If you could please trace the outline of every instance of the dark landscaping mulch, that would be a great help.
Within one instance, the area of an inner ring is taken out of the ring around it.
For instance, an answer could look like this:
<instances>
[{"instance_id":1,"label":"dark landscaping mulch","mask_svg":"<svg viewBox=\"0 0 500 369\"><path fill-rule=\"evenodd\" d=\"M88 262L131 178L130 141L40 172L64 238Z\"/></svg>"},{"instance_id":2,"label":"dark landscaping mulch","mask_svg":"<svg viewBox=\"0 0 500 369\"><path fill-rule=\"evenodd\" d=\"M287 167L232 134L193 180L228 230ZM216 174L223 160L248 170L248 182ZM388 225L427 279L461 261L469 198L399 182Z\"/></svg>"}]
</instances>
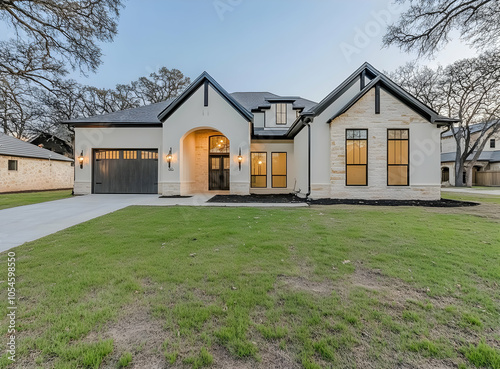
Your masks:
<instances>
[{"instance_id":1,"label":"dark landscaping mulch","mask_svg":"<svg viewBox=\"0 0 500 369\"><path fill-rule=\"evenodd\" d=\"M257 195L217 195L208 200L207 202L218 203L302 203L306 201L305 199L297 197L296 195L290 194L284 194L272 195L274 194Z\"/></svg>"},{"instance_id":2,"label":"dark landscaping mulch","mask_svg":"<svg viewBox=\"0 0 500 369\"><path fill-rule=\"evenodd\" d=\"M217 195L208 200L208 202L219 203L300 203L304 202L313 205L342 205L340 204L355 205L386 206L414 206L437 207L463 207L480 205L479 203L463 201L444 199L434 201L416 200L373 200L351 199L317 199L313 200L300 198L292 194L280 194L278 195Z\"/></svg>"},{"instance_id":3,"label":"dark landscaping mulch","mask_svg":"<svg viewBox=\"0 0 500 369\"><path fill-rule=\"evenodd\" d=\"M190 198L193 196L185 196L177 195L174 195L170 196L161 196L158 198L174 198L172 199L179 198Z\"/></svg>"},{"instance_id":4,"label":"dark landscaping mulch","mask_svg":"<svg viewBox=\"0 0 500 369\"><path fill-rule=\"evenodd\" d=\"M340 204L359 205L384 206L413 206L436 207L466 207L479 205L479 203L464 201L444 199L434 201L422 200L378 200L334 199L318 199L316 200L312 200L308 203L316 205L336 205Z\"/></svg>"}]
</instances>

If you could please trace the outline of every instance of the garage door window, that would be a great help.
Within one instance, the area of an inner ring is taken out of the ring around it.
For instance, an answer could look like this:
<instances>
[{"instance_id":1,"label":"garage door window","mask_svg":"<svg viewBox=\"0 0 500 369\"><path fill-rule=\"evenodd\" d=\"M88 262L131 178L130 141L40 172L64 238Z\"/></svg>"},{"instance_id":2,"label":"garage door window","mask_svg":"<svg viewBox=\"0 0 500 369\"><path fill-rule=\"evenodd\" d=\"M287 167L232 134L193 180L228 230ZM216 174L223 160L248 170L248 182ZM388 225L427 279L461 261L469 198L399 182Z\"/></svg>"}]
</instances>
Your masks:
<instances>
[{"instance_id":1,"label":"garage door window","mask_svg":"<svg viewBox=\"0 0 500 369\"><path fill-rule=\"evenodd\" d=\"M136 159L137 159L137 151L123 151L123 158L127 160Z\"/></svg>"},{"instance_id":2,"label":"garage door window","mask_svg":"<svg viewBox=\"0 0 500 369\"><path fill-rule=\"evenodd\" d=\"M146 151L142 151L141 154L141 159L146 160L157 160L158 158L158 152Z\"/></svg>"},{"instance_id":3,"label":"garage door window","mask_svg":"<svg viewBox=\"0 0 500 369\"><path fill-rule=\"evenodd\" d=\"M105 160L119 159L120 155L119 154L120 152L116 150L112 151L100 151L96 152L96 156L95 157L96 159L100 160L107 159Z\"/></svg>"}]
</instances>

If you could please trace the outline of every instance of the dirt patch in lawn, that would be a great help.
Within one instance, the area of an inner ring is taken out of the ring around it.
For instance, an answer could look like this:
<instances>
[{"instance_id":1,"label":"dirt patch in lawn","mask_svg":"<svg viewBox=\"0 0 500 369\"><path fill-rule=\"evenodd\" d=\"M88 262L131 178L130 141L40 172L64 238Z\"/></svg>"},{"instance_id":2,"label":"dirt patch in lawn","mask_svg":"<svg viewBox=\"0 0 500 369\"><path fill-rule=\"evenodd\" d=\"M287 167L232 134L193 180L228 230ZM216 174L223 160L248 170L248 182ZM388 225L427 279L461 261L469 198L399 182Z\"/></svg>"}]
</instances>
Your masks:
<instances>
[{"instance_id":1,"label":"dirt patch in lawn","mask_svg":"<svg viewBox=\"0 0 500 369\"><path fill-rule=\"evenodd\" d=\"M355 263L355 271L349 277L351 287L360 287L379 292L384 296L384 300L387 305L403 308L408 300L419 301L428 301L434 306L442 308L459 302L454 297L433 296L428 296L428 289L417 289L409 285L403 281L397 278L393 278L383 274L380 269L368 269L359 263Z\"/></svg>"},{"instance_id":2,"label":"dirt patch in lawn","mask_svg":"<svg viewBox=\"0 0 500 369\"><path fill-rule=\"evenodd\" d=\"M116 368L116 364L122 355L126 352L132 352L132 362L127 368L165 368L166 362L162 348L163 341L171 335L164 330L162 322L150 315L148 310L138 304L132 304L125 307L117 321L111 323L101 331L97 333L91 333L85 340L93 342L100 340L113 339L114 347L113 353L106 358L101 367L104 368Z\"/></svg>"},{"instance_id":3,"label":"dirt patch in lawn","mask_svg":"<svg viewBox=\"0 0 500 369\"><path fill-rule=\"evenodd\" d=\"M455 214L459 215L464 214L473 215L493 220L498 221L500 220L500 205L496 204L486 203L481 203L480 205L471 207L453 208L428 208L425 210L434 213Z\"/></svg>"},{"instance_id":4,"label":"dirt patch in lawn","mask_svg":"<svg viewBox=\"0 0 500 369\"><path fill-rule=\"evenodd\" d=\"M210 351L214 359L213 367L220 369L297 369L302 367L293 359L293 355L279 348L278 345L266 342L267 343L259 344L259 354L261 359L258 363L253 359L238 359L231 355L224 347L217 345L211 346Z\"/></svg>"},{"instance_id":5,"label":"dirt patch in lawn","mask_svg":"<svg viewBox=\"0 0 500 369\"><path fill-rule=\"evenodd\" d=\"M279 275L277 279L277 287L280 288L284 287L292 290L309 292L314 294L323 295L330 295L333 290L333 285L330 281L316 282L303 277L289 276Z\"/></svg>"}]
</instances>

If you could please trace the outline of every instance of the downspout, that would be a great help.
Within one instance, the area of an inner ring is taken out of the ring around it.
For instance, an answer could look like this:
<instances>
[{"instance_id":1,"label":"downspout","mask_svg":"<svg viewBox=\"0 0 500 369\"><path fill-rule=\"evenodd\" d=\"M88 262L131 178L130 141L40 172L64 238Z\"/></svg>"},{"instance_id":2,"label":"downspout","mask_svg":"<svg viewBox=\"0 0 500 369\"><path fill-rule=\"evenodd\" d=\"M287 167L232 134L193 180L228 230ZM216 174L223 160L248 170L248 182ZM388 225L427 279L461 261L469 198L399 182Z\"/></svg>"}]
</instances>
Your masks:
<instances>
[{"instance_id":1,"label":"downspout","mask_svg":"<svg viewBox=\"0 0 500 369\"><path fill-rule=\"evenodd\" d=\"M306 194L306 200L308 200L311 193L311 130L310 123L312 123L313 119L309 117L307 117L304 119L302 124L308 128L308 191Z\"/></svg>"}]
</instances>

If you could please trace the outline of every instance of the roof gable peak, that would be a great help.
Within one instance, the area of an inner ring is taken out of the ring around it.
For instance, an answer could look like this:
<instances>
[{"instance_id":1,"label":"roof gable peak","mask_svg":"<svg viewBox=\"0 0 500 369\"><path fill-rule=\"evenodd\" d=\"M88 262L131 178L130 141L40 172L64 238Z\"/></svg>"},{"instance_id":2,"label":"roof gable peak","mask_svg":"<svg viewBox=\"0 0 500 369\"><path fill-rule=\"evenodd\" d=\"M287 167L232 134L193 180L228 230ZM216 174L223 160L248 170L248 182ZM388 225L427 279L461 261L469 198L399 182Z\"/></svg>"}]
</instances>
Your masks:
<instances>
[{"instance_id":1,"label":"roof gable peak","mask_svg":"<svg viewBox=\"0 0 500 369\"><path fill-rule=\"evenodd\" d=\"M242 116L249 121L253 120L253 115L234 99L208 72L205 71L192 82L180 96L179 96L167 107L158 115L158 119L162 121L166 120L172 114L187 100L196 92L201 85L207 82Z\"/></svg>"}]
</instances>

